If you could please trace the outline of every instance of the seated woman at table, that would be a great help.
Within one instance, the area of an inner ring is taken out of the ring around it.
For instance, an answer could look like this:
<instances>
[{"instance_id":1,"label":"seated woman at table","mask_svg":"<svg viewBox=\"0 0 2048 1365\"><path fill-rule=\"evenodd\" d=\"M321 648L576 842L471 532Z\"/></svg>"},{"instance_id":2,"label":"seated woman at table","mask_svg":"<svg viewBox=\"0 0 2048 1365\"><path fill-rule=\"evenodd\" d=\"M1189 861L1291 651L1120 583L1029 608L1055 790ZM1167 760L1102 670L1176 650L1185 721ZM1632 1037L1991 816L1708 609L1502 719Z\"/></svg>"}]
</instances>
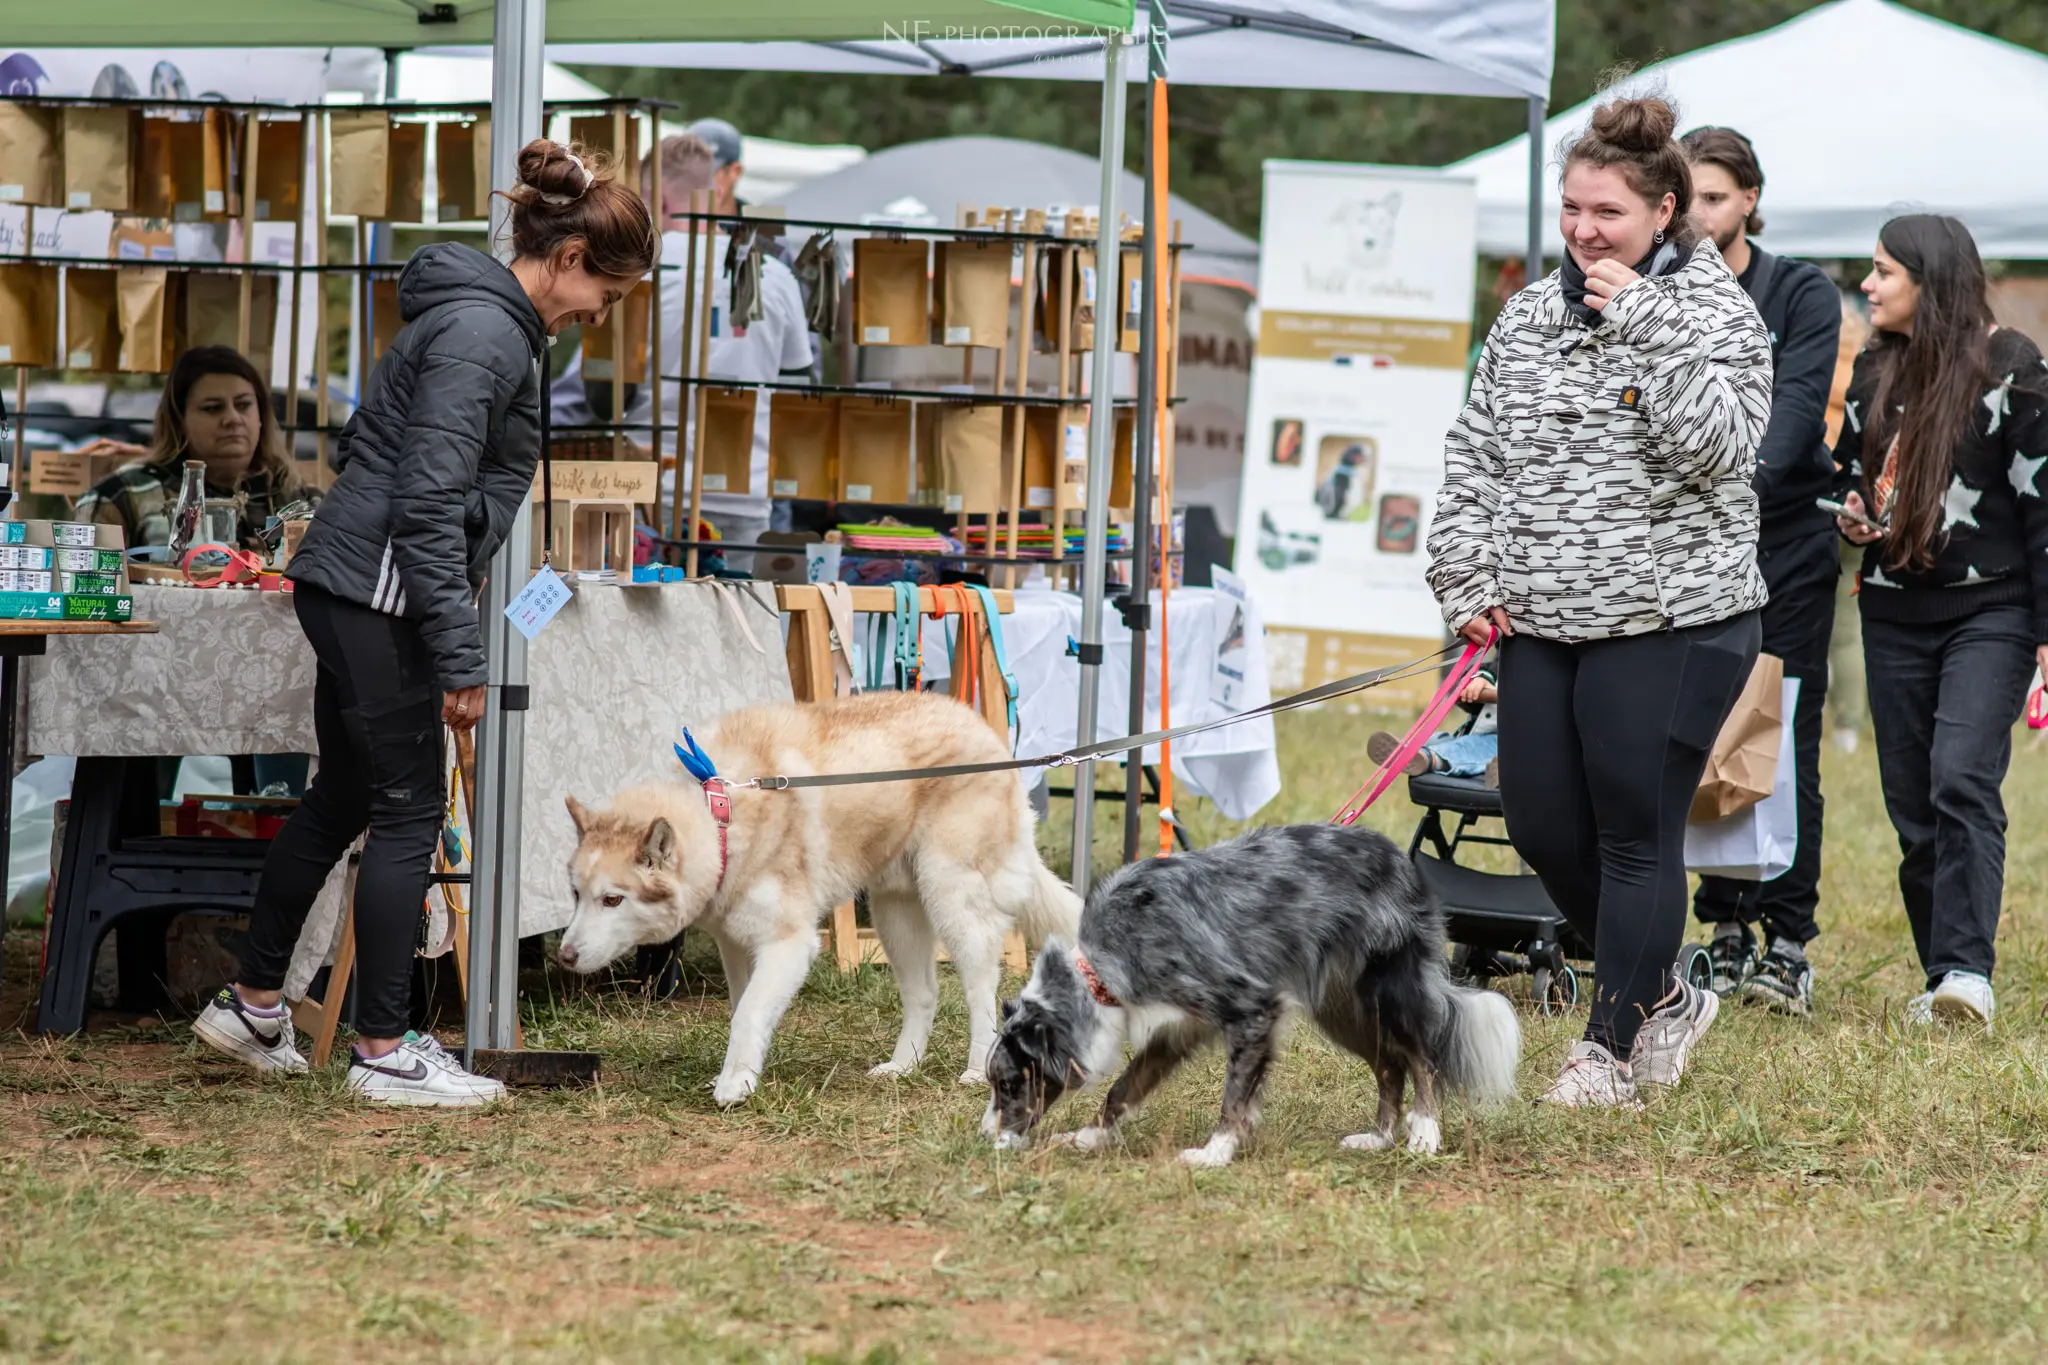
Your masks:
<instances>
[{"instance_id":1,"label":"seated woman at table","mask_svg":"<svg viewBox=\"0 0 2048 1365\"><path fill-rule=\"evenodd\" d=\"M252 549L272 512L301 496L263 376L239 352L224 346L191 348L177 359L162 391L149 447L102 439L84 447L87 454L134 454L139 459L118 469L79 497L73 510L77 520L122 525L130 547L168 545L186 460L204 462L208 497L235 500L239 506L238 543Z\"/></svg>"}]
</instances>

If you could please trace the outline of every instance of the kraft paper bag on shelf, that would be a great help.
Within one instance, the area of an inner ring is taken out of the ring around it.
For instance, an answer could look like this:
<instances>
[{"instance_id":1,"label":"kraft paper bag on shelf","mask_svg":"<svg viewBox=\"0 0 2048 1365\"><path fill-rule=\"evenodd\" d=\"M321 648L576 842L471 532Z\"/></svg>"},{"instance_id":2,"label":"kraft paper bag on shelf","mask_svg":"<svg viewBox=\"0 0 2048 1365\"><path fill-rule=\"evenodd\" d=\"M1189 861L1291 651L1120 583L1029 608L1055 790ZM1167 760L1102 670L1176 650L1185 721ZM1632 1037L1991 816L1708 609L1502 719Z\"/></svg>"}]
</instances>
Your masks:
<instances>
[{"instance_id":1,"label":"kraft paper bag on shelf","mask_svg":"<svg viewBox=\"0 0 2048 1365\"><path fill-rule=\"evenodd\" d=\"M14 103L0 103L0 203L63 207L61 111L57 107Z\"/></svg>"},{"instance_id":2,"label":"kraft paper bag on shelf","mask_svg":"<svg viewBox=\"0 0 2048 1365\"><path fill-rule=\"evenodd\" d=\"M1094 252L1090 249L1076 248L1066 254L1066 268L1073 276L1070 315L1063 328L1071 337L1067 349L1073 353L1089 352L1094 347L1094 327L1096 312L1096 273L1094 265ZM1057 293L1052 304L1057 310Z\"/></svg>"},{"instance_id":3,"label":"kraft paper bag on shelf","mask_svg":"<svg viewBox=\"0 0 2048 1365\"><path fill-rule=\"evenodd\" d=\"M771 497L831 500L837 496L837 434L839 415L839 399L798 393L776 393L771 396L769 434Z\"/></svg>"},{"instance_id":4,"label":"kraft paper bag on shelf","mask_svg":"<svg viewBox=\"0 0 2048 1365\"><path fill-rule=\"evenodd\" d=\"M132 373L161 373L169 370L182 348L178 333L182 310L178 307L184 279L179 273L158 267L125 267L119 270L117 286L121 332L120 370Z\"/></svg>"},{"instance_id":5,"label":"kraft paper bag on shelf","mask_svg":"<svg viewBox=\"0 0 2048 1365\"><path fill-rule=\"evenodd\" d=\"M1114 509L1130 509L1134 496L1133 448L1135 435L1135 409L1124 407L1115 410L1109 506Z\"/></svg>"},{"instance_id":6,"label":"kraft paper bag on shelf","mask_svg":"<svg viewBox=\"0 0 2048 1365\"><path fill-rule=\"evenodd\" d=\"M914 449L913 453L914 497L916 505L941 507L948 511L958 511L960 506L959 500L946 493L938 453L938 415L943 404L925 401L916 403L913 421Z\"/></svg>"},{"instance_id":7,"label":"kraft paper bag on shelf","mask_svg":"<svg viewBox=\"0 0 2048 1365\"><path fill-rule=\"evenodd\" d=\"M119 295L119 272L112 269L72 268L65 271L64 291L65 303L63 363L67 369L110 371L116 369L121 353L121 325Z\"/></svg>"},{"instance_id":8,"label":"kraft paper bag on shelf","mask_svg":"<svg viewBox=\"0 0 2048 1365\"><path fill-rule=\"evenodd\" d=\"M934 272L935 306L939 340L942 345L1002 348L1007 341L1010 313L1010 272L1012 256L1011 243L941 242L937 247Z\"/></svg>"},{"instance_id":9,"label":"kraft paper bag on shelf","mask_svg":"<svg viewBox=\"0 0 2048 1365\"><path fill-rule=\"evenodd\" d=\"M243 116L223 110L208 109L204 112L202 164L204 216L211 218L236 218L241 214Z\"/></svg>"},{"instance_id":10,"label":"kraft paper bag on shelf","mask_svg":"<svg viewBox=\"0 0 2048 1365\"><path fill-rule=\"evenodd\" d=\"M937 420L937 438L940 474L946 492L961 499L962 508L969 512L990 510L997 504L1001 490L1003 409L995 405L947 404L940 409Z\"/></svg>"},{"instance_id":11,"label":"kraft paper bag on shelf","mask_svg":"<svg viewBox=\"0 0 2048 1365\"><path fill-rule=\"evenodd\" d=\"M390 194L390 158L391 124L389 114L373 111L330 112L330 161L329 180L330 210L332 214L373 219L386 218Z\"/></svg>"},{"instance_id":12,"label":"kraft paper bag on shelf","mask_svg":"<svg viewBox=\"0 0 2048 1365\"><path fill-rule=\"evenodd\" d=\"M1120 314L1119 352L1138 352L1142 327L1142 312L1143 254L1141 250L1127 247L1120 250L1119 285L1118 297Z\"/></svg>"},{"instance_id":13,"label":"kraft paper bag on shelf","mask_svg":"<svg viewBox=\"0 0 2048 1365\"><path fill-rule=\"evenodd\" d=\"M300 120L260 120L257 138L256 197L255 218L266 221L295 221L299 216L305 174L303 136L305 130Z\"/></svg>"},{"instance_id":14,"label":"kraft paper bag on shelf","mask_svg":"<svg viewBox=\"0 0 2048 1365\"><path fill-rule=\"evenodd\" d=\"M1056 506L1060 460L1063 438L1061 409L1053 407L1020 408L1025 424L1024 437L1023 508L1049 510Z\"/></svg>"},{"instance_id":15,"label":"kraft paper bag on shelf","mask_svg":"<svg viewBox=\"0 0 2048 1365\"><path fill-rule=\"evenodd\" d=\"M1792 728L1801 680L1790 677L1783 679L1780 710L1785 719L1781 730L1772 792L1749 807L1720 820L1688 824L1685 839L1686 865L1689 871L1746 880L1769 881L1789 870L1797 854L1797 788Z\"/></svg>"},{"instance_id":16,"label":"kraft paper bag on shelf","mask_svg":"<svg viewBox=\"0 0 2048 1365\"><path fill-rule=\"evenodd\" d=\"M430 125L422 122L393 123L390 130L388 167L389 183L384 218L391 222L416 223L424 220L426 140Z\"/></svg>"},{"instance_id":17,"label":"kraft paper bag on shelf","mask_svg":"<svg viewBox=\"0 0 2048 1365\"><path fill-rule=\"evenodd\" d=\"M625 141L623 147L617 146L617 129L614 115L607 113L570 118L569 137L572 144L581 143L587 150L605 153L616 173L630 185L638 185L638 154L639 120L629 115L625 120Z\"/></svg>"},{"instance_id":18,"label":"kraft paper bag on shelf","mask_svg":"<svg viewBox=\"0 0 2048 1365\"><path fill-rule=\"evenodd\" d=\"M139 151L141 116L137 109L98 107L68 107L63 110L62 133L65 208L76 211L102 210L128 213L133 208L135 167Z\"/></svg>"},{"instance_id":19,"label":"kraft paper bag on shelf","mask_svg":"<svg viewBox=\"0 0 2048 1365\"><path fill-rule=\"evenodd\" d=\"M1742 691L1710 750L1705 773L1694 797L1689 818L1696 823L1724 819L1755 804L1771 794L1775 785L1784 715L1782 707L1783 662L1777 657L1760 653Z\"/></svg>"},{"instance_id":20,"label":"kraft paper bag on shelf","mask_svg":"<svg viewBox=\"0 0 2048 1365\"><path fill-rule=\"evenodd\" d=\"M480 117L475 124L473 163L473 176L476 194L476 218L487 220L491 215L491 200L495 187L493 183L491 124L489 117Z\"/></svg>"},{"instance_id":21,"label":"kraft paper bag on shelf","mask_svg":"<svg viewBox=\"0 0 2048 1365\"><path fill-rule=\"evenodd\" d=\"M211 271L185 272L183 285L184 333L186 347L221 346L239 349L241 276ZM261 273L252 276L249 342L244 354L261 373L269 372L277 318L279 278L274 274Z\"/></svg>"},{"instance_id":22,"label":"kraft paper bag on shelf","mask_svg":"<svg viewBox=\"0 0 2048 1365\"><path fill-rule=\"evenodd\" d=\"M112 256L120 261L167 263L176 263L175 233L168 227L145 227L137 220L130 219L118 223L110 233L109 246Z\"/></svg>"},{"instance_id":23,"label":"kraft paper bag on shelf","mask_svg":"<svg viewBox=\"0 0 2048 1365\"><path fill-rule=\"evenodd\" d=\"M848 397L840 399L838 442L839 484L836 496L846 501L861 503L905 504L910 500L913 407L909 403L879 398Z\"/></svg>"},{"instance_id":24,"label":"kraft paper bag on shelf","mask_svg":"<svg viewBox=\"0 0 2048 1365\"><path fill-rule=\"evenodd\" d=\"M371 366L375 366L395 340L403 325L398 296L398 280L394 277L378 277L371 282Z\"/></svg>"},{"instance_id":25,"label":"kraft paper bag on shelf","mask_svg":"<svg viewBox=\"0 0 2048 1365\"><path fill-rule=\"evenodd\" d=\"M139 216L193 223L203 218L205 195L204 160L205 128L199 120L145 117L135 190L134 211Z\"/></svg>"},{"instance_id":26,"label":"kraft paper bag on shelf","mask_svg":"<svg viewBox=\"0 0 2048 1365\"><path fill-rule=\"evenodd\" d=\"M612 351L614 332L623 333L625 356L623 382L629 385L645 383L650 349L650 315L652 283L643 279L615 306L605 327L584 329L582 340L583 360L582 372L585 380L608 383L614 379L616 364Z\"/></svg>"},{"instance_id":27,"label":"kraft paper bag on shelf","mask_svg":"<svg viewBox=\"0 0 2048 1365\"><path fill-rule=\"evenodd\" d=\"M853 254L854 340L861 345L929 345L929 301L928 242L920 240L869 237L855 240Z\"/></svg>"},{"instance_id":28,"label":"kraft paper bag on shelf","mask_svg":"<svg viewBox=\"0 0 2048 1365\"><path fill-rule=\"evenodd\" d=\"M703 435L704 470L702 487L705 493L759 495L751 486L752 453L757 400L756 390L700 387L697 416Z\"/></svg>"},{"instance_id":29,"label":"kraft paper bag on shelf","mask_svg":"<svg viewBox=\"0 0 2048 1365\"><path fill-rule=\"evenodd\" d=\"M58 364L59 273L56 267L21 263L0 264L0 366L52 367Z\"/></svg>"},{"instance_id":30,"label":"kraft paper bag on shelf","mask_svg":"<svg viewBox=\"0 0 2048 1365\"><path fill-rule=\"evenodd\" d=\"M482 216L476 158L478 123L444 123L436 124L436 199L441 223L472 220Z\"/></svg>"}]
</instances>

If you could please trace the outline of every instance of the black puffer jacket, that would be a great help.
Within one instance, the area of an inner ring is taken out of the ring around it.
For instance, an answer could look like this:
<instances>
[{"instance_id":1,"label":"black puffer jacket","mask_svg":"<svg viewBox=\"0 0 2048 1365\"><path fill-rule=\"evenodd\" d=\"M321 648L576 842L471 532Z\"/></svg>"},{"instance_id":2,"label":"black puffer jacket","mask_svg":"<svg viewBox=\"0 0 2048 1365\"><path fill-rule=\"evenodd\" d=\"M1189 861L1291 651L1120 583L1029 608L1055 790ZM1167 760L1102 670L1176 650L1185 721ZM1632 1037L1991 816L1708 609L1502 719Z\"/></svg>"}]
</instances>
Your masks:
<instances>
[{"instance_id":1,"label":"black puffer jacket","mask_svg":"<svg viewBox=\"0 0 2048 1365\"><path fill-rule=\"evenodd\" d=\"M493 258L468 246L441 243L418 252L401 276L398 301L405 326L368 380L362 402L340 436L339 479L325 498L289 568L289 577L358 604L418 622L440 687L447 691L482 684L486 678L482 633L474 599L485 569L530 490L539 455L538 359L545 344L541 320L513 273Z\"/></svg>"}]
</instances>

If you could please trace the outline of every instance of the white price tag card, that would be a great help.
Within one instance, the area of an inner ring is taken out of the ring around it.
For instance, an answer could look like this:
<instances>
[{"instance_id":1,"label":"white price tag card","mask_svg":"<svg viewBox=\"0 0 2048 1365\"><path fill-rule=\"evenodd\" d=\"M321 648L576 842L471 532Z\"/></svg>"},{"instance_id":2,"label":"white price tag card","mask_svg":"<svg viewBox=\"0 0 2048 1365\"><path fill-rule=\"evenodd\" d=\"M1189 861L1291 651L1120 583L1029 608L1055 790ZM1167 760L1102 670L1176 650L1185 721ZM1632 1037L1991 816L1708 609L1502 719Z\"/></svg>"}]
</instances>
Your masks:
<instances>
[{"instance_id":1,"label":"white price tag card","mask_svg":"<svg viewBox=\"0 0 2048 1365\"><path fill-rule=\"evenodd\" d=\"M519 632L530 641L554 618L570 599L571 591L551 566L543 566L507 606L505 614Z\"/></svg>"}]
</instances>

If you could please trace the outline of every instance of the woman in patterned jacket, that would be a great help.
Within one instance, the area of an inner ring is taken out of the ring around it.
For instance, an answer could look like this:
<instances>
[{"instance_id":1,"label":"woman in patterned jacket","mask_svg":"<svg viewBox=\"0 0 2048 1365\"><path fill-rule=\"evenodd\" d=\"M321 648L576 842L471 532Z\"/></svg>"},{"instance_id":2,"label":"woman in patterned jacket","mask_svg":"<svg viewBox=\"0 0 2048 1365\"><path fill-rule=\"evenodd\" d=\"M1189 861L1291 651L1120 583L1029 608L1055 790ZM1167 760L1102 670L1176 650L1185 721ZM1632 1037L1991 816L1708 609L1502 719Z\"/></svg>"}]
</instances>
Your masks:
<instances>
[{"instance_id":1,"label":"woman in patterned jacket","mask_svg":"<svg viewBox=\"0 0 2048 1365\"><path fill-rule=\"evenodd\" d=\"M1518 294L1498 318L1477 365L1468 405L1447 436L1445 477L1428 542L1431 584L1450 627L1473 641L1500 633L1499 777L1509 835L1575 929L1596 946L1594 991L1585 1038L1573 1047L1546 1101L1568 1105L1633 1106L1638 1083L1674 1085L1716 1010L1715 997L1673 978L1686 921L1685 822L1710 749L1757 656L1765 588L1755 563L1759 515L1750 477L1771 407L1771 355L1764 323L1716 249L1691 225L1689 164L1673 136L1677 113L1661 98L1607 101L1564 154L1561 223L1566 249L1561 270Z\"/></svg>"}]
</instances>

